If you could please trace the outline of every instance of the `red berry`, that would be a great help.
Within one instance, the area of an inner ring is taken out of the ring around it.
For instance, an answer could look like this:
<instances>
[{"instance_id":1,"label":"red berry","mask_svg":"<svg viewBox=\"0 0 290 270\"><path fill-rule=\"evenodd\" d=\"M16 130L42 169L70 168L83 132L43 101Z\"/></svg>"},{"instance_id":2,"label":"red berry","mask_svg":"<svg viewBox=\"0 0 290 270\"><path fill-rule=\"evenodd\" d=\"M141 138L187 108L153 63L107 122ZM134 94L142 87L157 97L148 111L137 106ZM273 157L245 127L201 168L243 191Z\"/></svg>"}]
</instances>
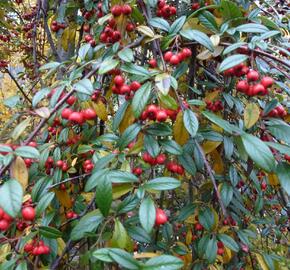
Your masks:
<instances>
[{"instance_id":1,"label":"red berry","mask_svg":"<svg viewBox=\"0 0 290 270\"><path fill-rule=\"evenodd\" d=\"M158 226L166 223L168 220L166 213L164 212L165 211L159 208L157 208L156 211L156 215L155 224Z\"/></svg>"},{"instance_id":2,"label":"red berry","mask_svg":"<svg viewBox=\"0 0 290 270\"><path fill-rule=\"evenodd\" d=\"M224 253L224 249L222 248L218 248L217 253L219 255L223 255Z\"/></svg>"},{"instance_id":3,"label":"red berry","mask_svg":"<svg viewBox=\"0 0 290 270\"><path fill-rule=\"evenodd\" d=\"M88 25L84 25L83 28L84 32L90 32L90 26Z\"/></svg>"},{"instance_id":4,"label":"red berry","mask_svg":"<svg viewBox=\"0 0 290 270\"><path fill-rule=\"evenodd\" d=\"M161 9L166 5L166 4L165 0L159 0L158 3L158 8Z\"/></svg>"},{"instance_id":5,"label":"red berry","mask_svg":"<svg viewBox=\"0 0 290 270\"><path fill-rule=\"evenodd\" d=\"M170 51L169 51L165 53L164 56L164 60L167 62L169 62L171 58L173 55L174 54Z\"/></svg>"},{"instance_id":6,"label":"red berry","mask_svg":"<svg viewBox=\"0 0 290 270\"><path fill-rule=\"evenodd\" d=\"M200 223L196 223L195 226L195 230L200 231L204 230L203 229L203 227Z\"/></svg>"},{"instance_id":7,"label":"red berry","mask_svg":"<svg viewBox=\"0 0 290 270\"><path fill-rule=\"evenodd\" d=\"M84 38L87 43L91 41L93 38L90 34L87 34L87 36L86 34Z\"/></svg>"},{"instance_id":8,"label":"red berry","mask_svg":"<svg viewBox=\"0 0 290 270\"><path fill-rule=\"evenodd\" d=\"M117 86L122 86L124 83L124 79L121 75L117 75L114 79L114 84Z\"/></svg>"},{"instance_id":9,"label":"red berry","mask_svg":"<svg viewBox=\"0 0 290 270\"><path fill-rule=\"evenodd\" d=\"M187 48L183 48L182 53L185 57L186 58L191 56L192 54L192 53L191 49Z\"/></svg>"},{"instance_id":10,"label":"red berry","mask_svg":"<svg viewBox=\"0 0 290 270\"><path fill-rule=\"evenodd\" d=\"M179 59L178 55L173 55L170 59L170 64L174 65L178 65L180 62L180 57Z\"/></svg>"},{"instance_id":11,"label":"red berry","mask_svg":"<svg viewBox=\"0 0 290 270\"><path fill-rule=\"evenodd\" d=\"M267 188L267 186L266 182L262 182L261 184L261 188L264 192Z\"/></svg>"},{"instance_id":12,"label":"red berry","mask_svg":"<svg viewBox=\"0 0 290 270\"><path fill-rule=\"evenodd\" d=\"M29 221L33 221L35 219L36 213L34 208L32 207L24 207L22 210L22 216L24 220Z\"/></svg>"},{"instance_id":13,"label":"red berry","mask_svg":"<svg viewBox=\"0 0 290 270\"><path fill-rule=\"evenodd\" d=\"M155 105L153 104L148 106L146 112L147 110L147 114L150 119L153 120L156 118L156 115L158 111L158 107Z\"/></svg>"},{"instance_id":14,"label":"red berry","mask_svg":"<svg viewBox=\"0 0 290 270\"><path fill-rule=\"evenodd\" d=\"M112 7L111 12L113 16L117 16L116 17L121 15L122 11L122 7L120 5L116 5Z\"/></svg>"},{"instance_id":15,"label":"red berry","mask_svg":"<svg viewBox=\"0 0 290 270\"><path fill-rule=\"evenodd\" d=\"M122 13L125 15L130 15L132 13L132 9L130 5L126 4L124 5L123 5L122 9Z\"/></svg>"},{"instance_id":16,"label":"red berry","mask_svg":"<svg viewBox=\"0 0 290 270\"><path fill-rule=\"evenodd\" d=\"M156 157L156 161L158 165L159 163L161 165L165 163L166 159L166 155L164 154L160 154Z\"/></svg>"},{"instance_id":17,"label":"red berry","mask_svg":"<svg viewBox=\"0 0 290 270\"><path fill-rule=\"evenodd\" d=\"M24 250L25 252L30 253L33 249L33 244L31 243L27 243L26 245L25 243Z\"/></svg>"},{"instance_id":18,"label":"red berry","mask_svg":"<svg viewBox=\"0 0 290 270\"><path fill-rule=\"evenodd\" d=\"M141 86L141 84L139 82L135 81L133 81L130 85L130 90L134 91L134 92L138 90Z\"/></svg>"},{"instance_id":19,"label":"red berry","mask_svg":"<svg viewBox=\"0 0 290 270\"><path fill-rule=\"evenodd\" d=\"M200 4L198 3L193 3L192 6L192 10L196 10L200 8Z\"/></svg>"},{"instance_id":20,"label":"red berry","mask_svg":"<svg viewBox=\"0 0 290 270\"><path fill-rule=\"evenodd\" d=\"M260 83L266 88L271 87L273 85L274 81L271 77L266 77L268 76L264 77L263 77Z\"/></svg>"},{"instance_id":21,"label":"red berry","mask_svg":"<svg viewBox=\"0 0 290 270\"><path fill-rule=\"evenodd\" d=\"M137 167L133 169L133 173L138 176L142 174L143 170L141 169L143 168Z\"/></svg>"},{"instance_id":22,"label":"red berry","mask_svg":"<svg viewBox=\"0 0 290 270\"><path fill-rule=\"evenodd\" d=\"M0 231L6 231L9 227L9 222L6 220L2 219L1 221L0 219Z\"/></svg>"},{"instance_id":23,"label":"red berry","mask_svg":"<svg viewBox=\"0 0 290 270\"><path fill-rule=\"evenodd\" d=\"M73 110L69 108L64 108L62 111L61 115L63 119L69 119L70 116L73 112Z\"/></svg>"},{"instance_id":24,"label":"red berry","mask_svg":"<svg viewBox=\"0 0 290 270\"><path fill-rule=\"evenodd\" d=\"M127 23L126 27L126 31L129 32L130 32L134 31L135 27L136 26L132 23Z\"/></svg>"},{"instance_id":25,"label":"red berry","mask_svg":"<svg viewBox=\"0 0 290 270\"><path fill-rule=\"evenodd\" d=\"M120 93L121 95L130 94L131 89L130 88L128 85L122 85L120 89Z\"/></svg>"},{"instance_id":26,"label":"red berry","mask_svg":"<svg viewBox=\"0 0 290 270\"><path fill-rule=\"evenodd\" d=\"M156 59L150 59L148 62L151 68L152 67L153 68L157 67L157 63Z\"/></svg>"},{"instance_id":27,"label":"red berry","mask_svg":"<svg viewBox=\"0 0 290 270\"><path fill-rule=\"evenodd\" d=\"M3 217L5 212L4 211L1 207L0 209L0 221Z\"/></svg>"},{"instance_id":28,"label":"red berry","mask_svg":"<svg viewBox=\"0 0 290 270\"><path fill-rule=\"evenodd\" d=\"M72 211L70 211L66 213L66 218L68 219L72 219L74 215L74 212Z\"/></svg>"},{"instance_id":29,"label":"red berry","mask_svg":"<svg viewBox=\"0 0 290 270\"><path fill-rule=\"evenodd\" d=\"M261 84L257 84L253 86L253 95L263 95L267 93L267 91L263 85Z\"/></svg>"},{"instance_id":30,"label":"red berry","mask_svg":"<svg viewBox=\"0 0 290 270\"><path fill-rule=\"evenodd\" d=\"M44 245L43 248L43 254L49 254L50 252L50 248L48 246Z\"/></svg>"},{"instance_id":31,"label":"red berry","mask_svg":"<svg viewBox=\"0 0 290 270\"><path fill-rule=\"evenodd\" d=\"M56 166L60 168L63 166L63 161L62 160L59 160L56 162Z\"/></svg>"},{"instance_id":32,"label":"red berry","mask_svg":"<svg viewBox=\"0 0 290 270\"><path fill-rule=\"evenodd\" d=\"M90 120L95 119L97 115L95 111L91 108L87 108L89 109L86 109L82 112L83 116L86 120Z\"/></svg>"},{"instance_id":33,"label":"red berry","mask_svg":"<svg viewBox=\"0 0 290 270\"><path fill-rule=\"evenodd\" d=\"M175 15L176 13L176 8L174 6L170 6L170 15Z\"/></svg>"},{"instance_id":34,"label":"red berry","mask_svg":"<svg viewBox=\"0 0 290 270\"><path fill-rule=\"evenodd\" d=\"M248 81L257 81L259 78L259 74L258 72L254 70L250 70L247 74L246 76Z\"/></svg>"},{"instance_id":35,"label":"red berry","mask_svg":"<svg viewBox=\"0 0 290 270\"><path fill-rule=\"evenodd\" d=\"M2 219L7 221L9 223L14 219L6 213L4 212Z\"/></svg>"},{"instance_id":36,"label":"red berry","mask_svg":"<svg viewBox=\"0 0 290 270\"><path fill-rule=\"evenodd\" d=\"M74 112L69 116L69 120L75 122L79 124L82 124L84 121L83 115L79 112Z\"/></svg>"},{"instance_id":37,"label":"red berry","mask_svg":"<svg viewBox=\"0 0 290 270\"><path fill-rule=\"evenodd\" d=\"M178 165L176 171L176 173L180 175L184 174L184 170L182 166Z\"/></svg>"},{"instance_id":38,"label":"red berry","mask_svg":"<svg viewBox=\"0 0 290 270\"><path fill-rule=\"evenodd\" d=\"M168 116L165 110L159 110L158 112L157 110L156 116L156 120L160 122L162 122L166 121L166 120Z\"/></svg>"},{"instance_id":39,"label":"red berry","mask_svg":"<svg viewBox=\"0 0 290 270\"><path fill-rule=\"evenodd\" d=\"M243 93L247 93L249 89L249 85L247 81L243 80L244 81L238 81L238 82L236 86L237 91L239 91Z\"/></svg>"}]
</instances>

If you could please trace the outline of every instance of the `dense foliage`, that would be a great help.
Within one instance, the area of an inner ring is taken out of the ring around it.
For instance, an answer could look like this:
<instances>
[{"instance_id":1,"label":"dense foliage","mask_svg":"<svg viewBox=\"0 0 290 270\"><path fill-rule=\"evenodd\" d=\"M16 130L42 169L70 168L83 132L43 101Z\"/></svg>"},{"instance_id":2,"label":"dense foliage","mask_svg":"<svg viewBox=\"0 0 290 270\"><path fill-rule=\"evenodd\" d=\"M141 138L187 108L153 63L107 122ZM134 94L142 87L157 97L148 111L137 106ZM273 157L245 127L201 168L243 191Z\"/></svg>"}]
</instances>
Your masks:
<instances>
[{"instance_id":1,"label":"dense foliage","mask_svg":"<svg viewBox=\"0 0 290 270\"><path fill-rule=\"evenodd\" d=\"M62 0L0 0L0 71L11 78L17 89L17 94L1 102L7 108L1 112L0 157L0 269L142 269L146 270L203 269L260 269L264 270L289 269L290 178L289 73L290 68L289 19L289 4L285 1L231 1L227 0L197 1L134 0L130 1ZM20 62L15 66L11 63L16 57Z\"/></svg>"}]
</instances>

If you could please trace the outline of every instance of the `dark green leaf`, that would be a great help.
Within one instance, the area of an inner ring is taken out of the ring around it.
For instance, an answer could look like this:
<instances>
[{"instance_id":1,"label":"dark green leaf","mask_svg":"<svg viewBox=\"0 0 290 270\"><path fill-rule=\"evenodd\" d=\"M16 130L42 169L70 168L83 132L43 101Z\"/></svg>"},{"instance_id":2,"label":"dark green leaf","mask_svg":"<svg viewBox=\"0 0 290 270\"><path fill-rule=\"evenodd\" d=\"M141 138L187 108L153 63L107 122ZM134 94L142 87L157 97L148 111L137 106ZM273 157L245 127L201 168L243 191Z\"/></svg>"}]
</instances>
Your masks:
<instances>
[{"instance_id":1,"label":"dark green leaf","mask_svg":"<svg viewBox=\"0 0 290 270\"><path fill-rule=\"evenodd\" d=\"M235 252L238 252L239 250L239 246L233 238L225 234L218 234L218 239L222 242L223 242L224 245Z\"/></svg>"},{"instance_id":2,"label":"dark green leaf","mask_svg":"<svg viewBox=\"0 0 290 270\"><path fill-rule=\"evenodd\" d=\"M129 172L118 170L114 170L109 172L108 173L108 177L111 181L113 183L130 183L137 182L139 181L138 177L137 177L133 174Z\"/></svg>"},{"instance_id":3,"label":"dark green leaf","mask_svg":"<svg viewBox=\"0 0 290 270\"><path fill-rule=\"evenodd\" d=\"M75 84L74 85L74 89L75 87L76 91L87 95L91 95L92 94L94 90L92 82L88 79L85 78L85 79L80 80L80 81Z\"/></svg>"},{"instance_id":4,"label":"dark green leaf","mask_svg":"<svg viewBox=\"0 0 290 270\"><path fill-rule=\"evenodd\" d=\"M149 82L144 84L139 88L141 89L138 89L133 98L132 105L133 112L135 117L137 118L140 116L149 100L151 93L152 86Z\"/></svg>"},{"instance_id":5,"label":"dark green leaf","mask_svg":"<svg viewBox=\"0 0 290 270\"><path fill-rule=\"evenodd\" d=\"M44 226L40 226L39 229L40 235L44 236L45 238L56 239L62 236L62 232L55 228L51 227Z\"/></svg>"},{"instance_id":6,"label":"dark green leaf","mask_svg":"<svg viewBox=\"0 0 290 270\"><path fill-rule=\"evenodd\" d=\"M100 74L104 74L113 69L119 64L119 60L114 59L110 58L111 59L107 59L102 62L99 68L98 73Z\"/></svg>"},{"instance_id":7,"label":"dark green leaf","mask_svg":"<svg viewBox=\"0 0 290 270\"><path fill-rule=\"evenodd\" d=\"M190 154L186 153L181 154L183 155L178 156L178 160L187 172L193 176L196 174L196 166L194 161Z\"/></svg>"},{"instance_id":8,"label":"dark green leaf","mask_svg":"<svg viewBox=\"0 0 290 270\"><path fill-rule=\"evenodd\" d=\"M29 158L38 159L40 157L40 153L39 152L36 148L29 146L21 146L19 147L15 150L15 154L18 156L25 157L25 158Z\"/></svg>"},{"instance_id":9,"label":"dark green leaf","mask_svg":"<svg viewBox=\"0 0 290 270\"><path fill-rule=\"evenodd\" d=\"M96 202L98 207L103 215L106 216L109 214L110 209L112 201L112 184L109 178L107 177L101 177L98 182L96 189Z\"/></svg>"},{"instance_id":10,"label":"dark green leaf","mask_svg":"<svg viewBox=\"0 0 290 270\"><path fill-rule=\"evenodd\" d=\"M290 144L290 135L289 137L290 131L290 126L286 125L282 124L284 125L272 125L267 127L267 128L271 133L272 135L276 137L276 139L284 141Z\"/></svg>"},{"instance_id":11,"label":"dark green leaf","mask_svg":"<svg viewBox=\"0 0 290 270\"><path fill-rule=\"evenodd\" d=\"M113 119L112 127L113 131L116 131L118 129L121 122L122 121L126 111L129 105L129 102L125 101L122 105L121 104L115 115Z\"/></svg>"},{"instance_id":12,"label":"dark green leaf","mask_svg":"<svg viewBox=\"0 0 290 270\"><path fill-rule=\"evenodd\" d=\"M173 34L177 34L182 28L186 20L186 16L182 16L180 17L174 21L170 27L169 33L170 35Z\"/></svg>"},{"instance_id":13,"label":"dark green leaf","mask_svg":"<svg viewBox=\"0 0 290 270\"><path fill-rule=\"evenodd\" d=\"M51 192L44 194L41 198L37 205L36 210L36 215L39 216L43 213L52 201L54 198L55 194Z\"/></svg>"},{"instance_id":14,"label":"dark green leaf","mask_svg":"<svg viewBox=\"0 0 290 270\"><path fill-rule=\"evenodd\" d=\"M267 31L269 31L269 29L263 25L261 24L251 23L247 23L249 24L244 24L237 27L236 28L237 31L249 33L263 33Z\"/></svg>"},{"instance_id":15,"label":"dark green leaf","mask_svg":"<svg viewBox=\"0 0 290 270\"><path fill-rule=\"evenodd\" d=\"M170 28L170 26L168 22L166 20L159 17L156 17L151 19L150 18L150 22L149 20L150 25L154 27L165 31L168 32Z\"/></svg>"},{"instance_id":16,"label":"dark green leaf","mask_svg":"<svg viewBox=\"0 0 290 270\"><path fill-rule=\"evenodd\" d=\"M186 109L183 114L183 119L184 125L187 130L192 137L195 137L198 130L199 125L198 120L194 112L193 113L190 109Z\"/></svg>"},{"instance_id":17,"label":"dark green leaf","mask_svg":"<svg viewBox=\"0 0 290 270\"><path fill-rule=\"evenodd\" d=\"M125 48L120 51L118 53L119 58L126 62L132 62L134 60L133 51L129 48Z\"/></svg>"},{"instance_id":18,"label":"dark green leaf","mask_svg":"<svg viewBox=\"0 0 290 270\"><path fill-rule=\"evenodd\" d=\"M212 263L216 260L217 252L217 242L215 238L213 238L208 241L206 250L205 255L206 259L211 263Z\"/></svg>"},{"instance_id":19,"label":"dark green leaf","mask_svg":"<svg viewBox=\"0 0 290 270\"><path fill-rule=\"evenodd\" d=\"M183 151L180 145L173 140L162 140L164 141L160 141L161 146L163 147L165 151L171 154L176 155L181 155Z\"/></svg>"},{"instance_id":20,"label":"dark green leaf","mask_svg":"<svg viewBox=\"0 0 290 270\"><path fill-rule=\"evenodd\" d=\"M141 128L140 124L136 123L127 128L121 136L119 140L117 146L118 144L119 149L122 150L127 147L129 143L133 141L137 136L139 133L141 129Z\"/></svg>"},{"instance_id":21,"label":"dark green leaf","mask_svg":"<svg viewBox=\"0 0 290 270\"><path fill-rule=\"evenodd\" d=\"M159 154L160 150L159 145L157 141L153 136L149 135L145 135L144 140L144 146L146 151L153 157L155 157Z\"/></svg>"},{"instance_id":22,"label":"dark green leaf","mask_svg":"<svg viewBox=\"0 0 290 270\"><path fill-rule=\"evenodd\" d=\"M214 213L213 212L210 208L206 207L199 212L198 219L200 223L206 230L211 231L215 223Z\"/></svg>"},{"instance_id":23,"label":"dark green leaf","mask_svg":"<svg viewBox=\"0 0 290 270\"><path fill-rule=\"evenodd\" d=\"M276 170L277 175L279 179L280 183L283 188L288 194L290 197L290 165L287 163L279 163Z\"/></svg>"},{"instance_id":24,"label":"dark green leaf","mask_svg":"<svg viewBox=\"0 0 290 270\"><path fill-rule=\"evenodd\" d=\"M220 195L221 193L221 198L226 208L229 205L233 197L233 190L232 186L228 185L227 183L223 183L221 188Z\"/></svg>"},{"instance_id":25,"label":"dark green leaf","mask_svg":"<svg viewBox=\"0 0 290 270\"><path fill-rule=\"evenodd\" d=\"M149 233L150 233L155 223L156 212L155 208L154 203L150 197L146 197L142 202L139 209L139 219L142 226L148 234Z\"/></svg>"},{"instance_id":26,"label":"dark green leaf","mask_svg":"<svg viewBox=\"0 0 290 270\"><path fill-rule=\"evenodd\" d=\"M183 266L183 261L180 259L176 257L168 255L162 255L160 256L154 257L150 259L145 263L145 267L142 268L145 270L177 270L182 268Z\"/></svg>"},{"instance_id":27,"label":"dark green leaf","mask_svg":"<svg viewBox=\"0 0 290 270\"><path fill-rule=\"evenodd\" d=\"M111 249L109 252L110 257L121 266L127 269L135 270L139 270L140 269L140 265L138 261L135 259L134 259L132 255L125 251L120 249Z\"/></svg>"},{"instance_id":28,"label":"dark green leaf","mask_svg":"<svg viewBox=\"0 0 290 270\"><path fill-rule=\"evenodd\" d=\"M223 60L219 67L219 72L222 72L231 68L241 63L242 63L248 59L248 56L243 54L236 54L228 57Z\"/></svg>"}]
</instances>

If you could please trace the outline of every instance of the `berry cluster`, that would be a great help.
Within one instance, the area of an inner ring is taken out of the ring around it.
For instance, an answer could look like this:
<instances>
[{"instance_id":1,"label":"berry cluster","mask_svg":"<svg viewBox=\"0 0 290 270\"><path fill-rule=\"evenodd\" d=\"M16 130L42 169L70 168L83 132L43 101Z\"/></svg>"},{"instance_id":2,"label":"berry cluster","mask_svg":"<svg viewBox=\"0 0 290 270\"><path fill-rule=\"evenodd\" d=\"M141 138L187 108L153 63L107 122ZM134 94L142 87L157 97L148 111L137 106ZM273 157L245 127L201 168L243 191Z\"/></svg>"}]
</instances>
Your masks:
<instances>
[{"instance_id":1,"label":"berry cluster","mask_svg":"<svg viewBox=\"0 0 290 270\"><path fill-rule=\"evenodd\" d=\"M0 60L0 68L7 68L8 66L8 62L4 60Z\"/></svg>"},{"instance_id":2,"label":"berry cluster","mask_svg":"<svg viewBox=\"0 0 290 270\"><path fill-rule=\"evenodd\" d=\"M0 231L6 231L9 227L10 225L13 220L13 218L8 215L1 207L0 210Z\"/></svg>"},{"instance_id":3,"label":"berry cluster","mask_svg":"<svg viewBox=\"0 0 290 270\"><path fill-rule=\"evenodd\" d=\"M144 152L142 156L143 161L151 165L152 166L159 164L160 165L164 164L166 160L166 155L164 154L160 154L155 158L151 156L148 152Z\"/></svg>"},{"instance_id":4,"label":"berry cluster","mask_svg":"<svg viewBox=\"0 0 290 270\"><path fill-rule=\"evenodd\" d=\"M55 165L57 165L55 166L64 172L66 172L69 168L69 167L66 161L60 160L58 160Z\"/></svg>"},{"instance_id":5,"label":"berry cluster","mask_svg":"<svg viewBox=\"0 0 290 270\"><path fill-rule=\"evenodd\" d=\"M164 60L172 65L177 65L181 62L188 58L192 55L192 53L191 49L187 48L183 48L181 51L175 54L173 52L169 51L166 52L163 57L164 57Z\"/></svg>"},{"instance_id":6,"label":"berry cluster","mask_svg":"<svg viewBox=\"0 0 290 270\"><path fill-rule=\"evenodd\" d=\"M83 164L83 166L85 173L89 173L93 170L94 166L93 162L92 161L88 159L89 160L85 160Z\"/></svg>"},{"instance_id":7,"label":"berry cluster","mask_svg":"<svg viewBox=\"0 0 290 270\"><path fill-rule=\"evenodd\" d=\"M52 21L50 28L52 32L57 32L61 29L65 29L66 28L66 24L62 23L60 23L54 20L55 21Z\"/></svg>"},{"instance_id":8,"label":"berry cluster","mask_svg":"<svg viewBox=\"0 0 290 270\"><path fill-rule=\"evenodd\" d=\"M278 105L277 107L272 110L268 113L268 116L273 117L282 118L286 116L287 115L287 111L285 109L282 105Z\"/></svg>"},{"instance_id":9,"label":"berry cluster","mask_svg":"<svg viewBox=\"0 0 290 270\"><path fill-rule=\"evenodd\" d=\"M5 43L10 41L10 34L5 35L1 34L0 35L0 40L4 42L5 42Z\"/></svg>"},{"instance_id":10,"label":"berry cluster","mask_svg":"<svg viewBox=\"0 0 290 270\"><path fill-rule=\"evenodd\" d=\"M66 108L62 110L61 114L62 118L81 125L82 124L87 120L91 120L95 119L97 115L95 111L91 108L86 109L79 112L73 111L73 110L69 108Z\"/></svg>"},{"instance_id":11,"label":"berry cluster","mask_svg":"<svg viewBox=\"0 0 290 270\"><path fill-rule=\"evenodd\" d=\"M55 165L55 167L59 168L64 172L66 172L69 168L69 167L66 161L58 160L54 165L54 161L52 157L48 157L45 163L46 173L49 174L51 170L54 166Z\"/></svg>"},{"instance_id":12,"label":"berry cluster","mask_svg":"<svg viewBox=\"0 0 290 270\"><path fill-rule=\"evenodd\" d=\"M227 226L225 225L237 226L237 222L230 216L229 217L223 220L223 225L224 225Z\"/></svg>"},{"instance_id":13,"label":"berry cluster","mask_svg":"<svg viewBox=\"0 0 290 270\"><path fill-rule=\"evenodd\" d=\"M142 112L140 119L144 121L147 119L150 120L155 120L159 122L163 122L165 121L169 118L173 121L175 120L178 112L177 110L164 109L159 107L154 104L150 104L152 105L148 105L146 109Z\"/></svg>"},{"instance_id":14,"label":"berry cluster","mask_svg":"<svg viewBox=\"0 0 290 270\"><path fill-rule=\"evenodd\" d=\"M95 9L94 8L89 11L84 9L82 11L82 15L84 19L89 20L96 14L97 18L99 18L103 17L104 13L103 15L102 7L102 3L100 1L97 6L97 10Z\"/></svg>"},{"instance_id":15,"label":"berry cluster","mask_svg":"<svg viewBox=\"0 0 290 270\"><path fill-rule=\"evenodd\" d=\"M132 99L134 95L134 94L141 86L141 84L139 82L135 81L131 82L130 85L125 84L125 79L121 75L117 75L114 79L114 84L112 88L112 92L119 95L125 95L125 99L128 100Z\"/></svg>"},{"instance_id":16,"label":"berry cluster","mask_svg":"<svg viewBox=\"0 0 290 270\"><path fill-rule=\"evenodd\" d=\"M111 11L112 15L115 17L117 17L121 15L122 14L126 16L130 15L132 13L132 9L130 5L129 4L125 4L123 5L116 5L112 6Z\"/></svg>"},{"instance_id":17,"label":"berry cluster","mask_svg":"<svg viewBox=\"0 0 290 270\"><path fill-rule=\"evenodd\" d=\"M86 34L84 38L86 42L90 44L93 48L94 47L96 46L96 42L91 34Z\"/></svg>"},{"instance_id":18,"label":"berry cluster","mask_svg":"<svg viewBox=\"0 0 290 270\"><path fill-rule=\"evenodd\" d=\"M240 77L246 75L246 80L239 80L237 83L236 87L237 91L241 92L249 96L262 95L267 95L268 93L268 88L272 86L274 82L274 80L270 77L266 76L262 78L259 83L258 81L260 78L260 73L255 70L251 70L246 66L244 64L241 64L229 69L224 72L225 76L235 76Z\"/></svg>"},{"instance_id":19,"label":"berry cluster","mask_svg":"<svg viewBox=\"0 0 290 270\"><path fill-rule=\"evenodd\" d=\"M218 249L217 250L217 254L219 255L223 255L224 253L224 244L220 241L218 241L217 244Z\"/></svg>"},{"instance_id":20,"label":"berry cluster","mask_svg":"<svg viewBox=\"0 0 290 270\"><path fill-rule=\"evenodd\" d=\"M27 12L22 15L22 18L25 20L30 21L35 17L37 13L36 6L34 6L30 8L30 12Z\"/></svg>"},{"instance_id":21,"label":"berry cluster","mask_svg":"<svg viewBox=\"0 0 290 270\"><path fill-rule=\"evenodd\" d=\"M214 102L210 101L206 101L206 107L207 109L212 111L215 112L223 110L223 108L224 108L221 100L219 100Z\"/></svg>"},{"instance_id":22,"label":"berry cluster","mask_svg":"<svg viewBox=\"0 0 290 270\"><path fill-rule=\"evenodd\" d=\"M168 218L165 212L165 211L160 208L156 208L156 210L155 225L158 226L164 224L168 221Z\"/></svg>"},{"instance_id":23,"label":"berry cluster","mask_svg":"<svg viewBox=\"0 0 290 270\"><path fill-rule=\"evenodd\" d=\"M25 252L34 256L45 255L46 255L50 253L50 249L49 246L45 245L43 241L42 240L38 241L34 239L29 243L25 244L24 249Z\"/></svg>"},{"instance_id":24,"label":"berry cluster","mask_svg":"<svg viewBox=\"0 0 290 270\"><path fill-rule=\"evenodd\" d=\"M176 15L176 7L175 7L171 5L166 4L166 1L164 0L159 0L158 3L157 7L158 7L156 14L158 17L162 17L166 19L170 18L172 16Z\"/></svg>"},{"instance_id":25,"label":"berry cluster","mask_svg":"<svg viewBox=\"0 0 290 270\"><path fill-rule=\"evenodd\" d=\"M185 174L184 173L184 168L176 162L175 161L171 161L167 163L166 167L170 172L175 173L181 175Z\"/></svg>"},{"instance_id":26,"label":"berry cluster","mask_svg":"<svg viewBox=\"0 0 290 270\"><path fill-rule=\"evenodd\" d=\"M112 44L121 40L121 33L120 31L116 29L116 22L114 18L113 18L109 20L107 26L105 26L101 34L100 35L100 41L104 43L107 43Z\"/></svg>"}]
</instances>

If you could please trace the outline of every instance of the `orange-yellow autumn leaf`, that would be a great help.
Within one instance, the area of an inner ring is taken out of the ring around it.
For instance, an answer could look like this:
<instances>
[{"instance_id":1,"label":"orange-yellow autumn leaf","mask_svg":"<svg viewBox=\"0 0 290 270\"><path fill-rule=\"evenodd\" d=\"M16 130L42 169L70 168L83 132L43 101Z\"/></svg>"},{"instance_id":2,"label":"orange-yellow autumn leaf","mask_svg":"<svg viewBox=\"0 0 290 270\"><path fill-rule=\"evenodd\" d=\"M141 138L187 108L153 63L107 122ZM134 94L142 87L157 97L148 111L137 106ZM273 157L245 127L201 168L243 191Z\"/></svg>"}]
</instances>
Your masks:
<instances>
[{"instance_id":1,"label":"orange-yellow autumn leaf","mask_svg":"<svg viewBox=\"0 0 290 270\"><path fill-rule=\"evenodd\" d=\"M135 119L132 111L132 107L130 106L128 106L121 122L119 126L119 129L121 133L123 133L125 129L133 123Z\"/></svg>"},{"instance_id":2,"label":"orange-yellow autumn leaf","mask_svg":"<svg viewBox=\"0 0 290 270\"><path fill-rule=\"evenodd\" d=\"M220 155L216 149L215 149L210 153L212 154L210 154L213 161L213 167L214 171L218 174L222 174L224 171L224 166L223 161Z\"/></svg>"},{"instance_id":3,"label":"orange-yellow autumn leaf","mask_svg":"<svg viewBox=\"0 0 290 270\"><path fill-rule=\"evenodd\" d=\"M106 121L107 121L108 117L107 109L105 104L100 100L96 103L94 103L94 108L97 114L97 115L101 120Z\"/></svg>"},{"instance_id":4,"label":"orange-yellow autumn leaf","mask_svg":"<svg viewBox=\"0 0 290 270\"><path fill-rule=\"evenodd\" d=\"M202 146L203 149L205 154L208 154L215 150L221 143L222 142L216 141L207 141L203 143Z\"/></svg>"},{"instance_id":5,"label":"orange-yellow autumn leaf","mask_svg":"<svg viewBox=\"0 0 290 270\"><path fill-rule=\"evenodd\" d=\"M271 186L275 186L279 185L279 180L276 174L272 173L268 174L268 177L269 183Z\"/></svg>"},{"instance_id":6,"label":"orange-yellow autumn leaf","mask_svg":"<svg viewBox=\"0 0 290 270\"><path fill-rule=\"evenodd\" d=\"M61 205L67 208L71 208L72 206L72 202L70 197L66 190L63 191L63 190L54 189L55 194Z\"/></svg>"},{"instance_id":7,"label":"orange-yellow autumn leaf","mask_svg":"<svg viewBox=\"0 0 290 270\"><path fill-rule=\"evenodd\" d=\"M23 159L19 156L17 156L17 157L13 162L11 168L11 177L15 179L20 183L23 188L23 190L25 190L28 184L28 171L25 163Z\"/></svg>"},{"instance_id":8,"label":"orange-yellow autumn leaf","mask_svg":"<svg viewBox=\"0 0 290 270\"><path fill-rule=\"evenodd\" d=\"M178 144L183 145L187 142L189 138L189 134L186 129L183 122L183 115L182 111L180 111L177 116L175 123L173 127L173 135L175 140Z\"/></svg>"},{"instance_id":9,"label":"orange-yellow autumn leaf","mask_svg":"<svg viewBox=\"0 0 290 270\"><path fill-rule=\"evenodd\" d=\"M260 115L260 111L258 106L254 103L248 103L245 109L244 114L244 123L246 128L248 129L255 125L256 123L259 119Z\"/></svg>"}]
</instances>

